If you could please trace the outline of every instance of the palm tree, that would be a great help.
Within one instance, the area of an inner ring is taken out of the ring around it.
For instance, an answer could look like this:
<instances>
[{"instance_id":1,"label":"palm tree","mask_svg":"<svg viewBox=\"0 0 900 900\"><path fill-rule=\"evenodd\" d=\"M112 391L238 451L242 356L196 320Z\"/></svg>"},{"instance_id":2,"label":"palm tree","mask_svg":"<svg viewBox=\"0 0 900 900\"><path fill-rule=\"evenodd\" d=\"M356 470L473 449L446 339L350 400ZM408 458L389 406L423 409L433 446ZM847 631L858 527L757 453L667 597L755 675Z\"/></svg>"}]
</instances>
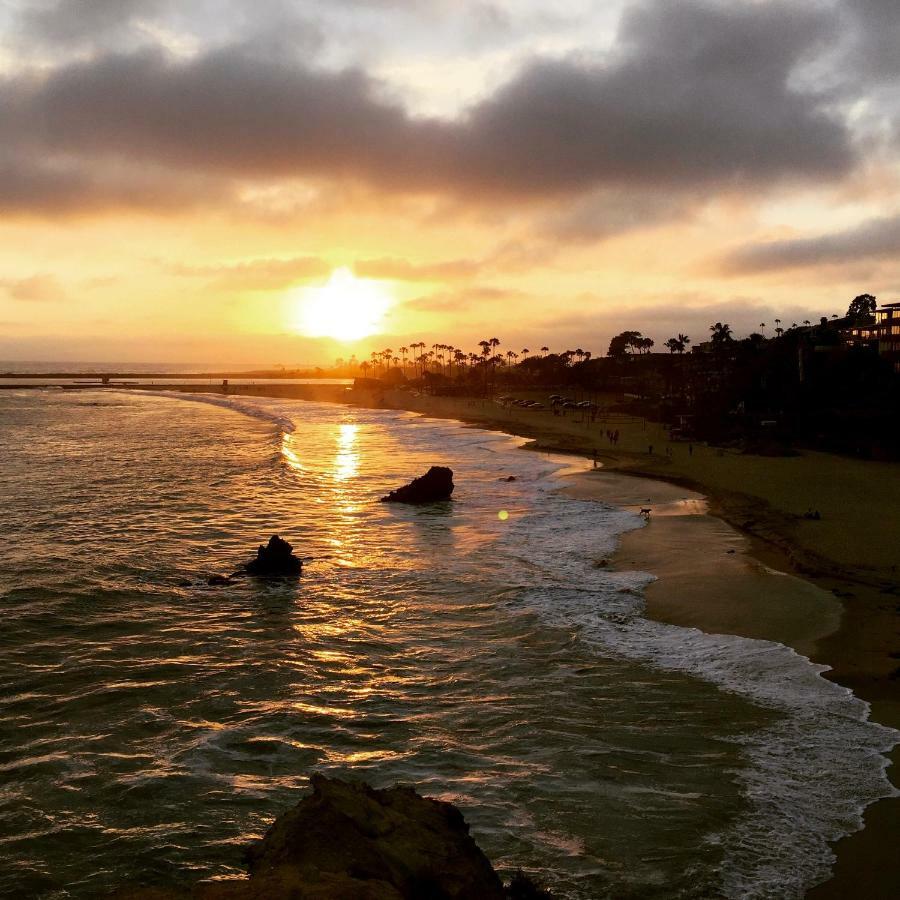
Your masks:
<instances>
[{"instance_id":1,"label":"palm tree","mask_svg":"<svg viewBox=\"0 0 900 900\"><path fill-rule=\"evenodd\" d=\"M403 369L406 370L406 363L408 351L408 347L402 345L399 349L402 359L403 365Z\"/></svg>"},{"instance_id":2,"label":"palm tree","mask_svg":"<svg viewBox=\"0 0 900 900\"><path fill-rule=\"evenodd\" d=\"M676 352L683 352L679 349L680 347L680 343L677 338L673 337L667 340L663 345L668 348L670 352L670 354L674 354Z\"/></svg>"},{"instance_id":3,"label":"palm tree","mask_svg":"<svg viewBox=\"0 0 900 900\"><path fill-rule=\"evenodd\" d=\"M686 348L691 342L690 337L685 334L680 333L676 336L681 346L678 352L680 353L684 353Z\"/></svg>"},{"instance_id":4,"label":"palm tree","mask_svg":"<svg viewBox=\"0 0 900 900\"><path fill-rule=\"evenodd\" d=\"M541 353L545 354L549 352L549 347L545 346L540 347Z\"/></svg>"},{"instance_id":5,"label":"palm tree","mask_svg":"<svg viewBox=\"0 0 900 900\"><path fill-rule=\"evenodd\" d=\"M766 324L765 322L760 322L759 326L764 337L765 336L765 332Z\"/></svg>"},{"instance_id":6,"label":"palm tree","mask_svg":"<svg viewBox=\"0 0 900 900\"><path fill-rule=\"evenodd\" d=\"M730 327L727 323L716 322L713 326L712 324L709 329L712 333L712 343L714 347L722 347L732 342L733 340Z\"/></svg>"},{"instance_id":7,"label":"palm tree","mask_svg":"<svg viewBox=\"0 0 900 900\"><path fill-rule=\"evenodd\" d=\"M413 355L414 377L415 377L419 374L418 369L418 365L421 365L422 361L421 350L423 350L425 346L424 340L419 342L410 344L410 348L414 351ZM419 351L418 355L415 351Z\"/></svg>"},{"instance_id":8,"label":"palm tree","mask_svg":"<svg viewBox=\"0 0 900 900\"><path fill-rule=\"evenodd\" d=\"M527 348L523 348L521 352L521 353L523 357L523 361L526 360L530 352L531 351Z\"/></svg>"},{"instance_id":9,"label":"palm tree","mask_svg":"<svg viewBox=\"0 0 900 900\"><path fill-rule=\"evenodd\" d=\"M368 361L363 361L360 365L360 369L362 370L364 378L365 376L366 378L368 370L371 366Z\"/></svg>"}]
</instances>

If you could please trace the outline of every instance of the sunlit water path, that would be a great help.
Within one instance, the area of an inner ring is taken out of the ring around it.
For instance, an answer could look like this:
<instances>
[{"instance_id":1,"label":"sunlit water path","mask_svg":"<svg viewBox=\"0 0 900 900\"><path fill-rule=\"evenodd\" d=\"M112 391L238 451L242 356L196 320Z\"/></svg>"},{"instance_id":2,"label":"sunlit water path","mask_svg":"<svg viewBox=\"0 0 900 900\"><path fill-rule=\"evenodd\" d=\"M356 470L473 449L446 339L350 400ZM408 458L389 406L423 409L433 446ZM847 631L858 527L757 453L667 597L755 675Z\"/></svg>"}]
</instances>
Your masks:
<instances>
[{"instance_id":1,"label":"sunlit water path","mask_svg":"<svg viewBox=\"0 0 900 900\"><path fill-rule=\"evenodd\" d=\"M87 897L111 885L240 873L241 847L297 799L313 769L364 778L380 786L402 781L461 806L479 843L504 873L520 867L536 873L563 897L793 897L828 873L828 840L857 827L863 805L889 792L881 754L894 735L866 721L867 707L784 646L655 624L641 617L642 573L612 573L594 565L638 519L612 507L568 499L558 491L559 461L520 451L509 437L399 413L283 401L182 398L139 394L11 391L0 398L2 540L0 544L0 894L19 897ZM301 555L317 557L299 583L181 587L203 573L230 571L274 531L292 539ZM419 509L378 504L377 497L437 462L453 466L458 486L453 502Z\"/></svg>"}]
</instances>

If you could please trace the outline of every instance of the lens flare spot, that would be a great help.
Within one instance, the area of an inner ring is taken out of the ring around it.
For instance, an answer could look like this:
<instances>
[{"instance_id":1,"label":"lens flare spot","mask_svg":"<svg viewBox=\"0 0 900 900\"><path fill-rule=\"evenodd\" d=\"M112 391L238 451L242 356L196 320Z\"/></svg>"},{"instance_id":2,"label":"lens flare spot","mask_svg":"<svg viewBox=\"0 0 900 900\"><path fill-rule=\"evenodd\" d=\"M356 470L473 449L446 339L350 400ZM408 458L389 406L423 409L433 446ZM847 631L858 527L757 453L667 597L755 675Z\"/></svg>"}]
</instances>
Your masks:
<instances>
[{"instance_id":1,"label":"lens flare spot","mask_svg":"<svg viewBox=\"0 0 900 900\"><path fill-rule=\"evenodd\" d=\"M500 510L498 513L498 519L501 521L505 521L509 518L509 514L507 510Z\"/></svg>"}]
</instances>

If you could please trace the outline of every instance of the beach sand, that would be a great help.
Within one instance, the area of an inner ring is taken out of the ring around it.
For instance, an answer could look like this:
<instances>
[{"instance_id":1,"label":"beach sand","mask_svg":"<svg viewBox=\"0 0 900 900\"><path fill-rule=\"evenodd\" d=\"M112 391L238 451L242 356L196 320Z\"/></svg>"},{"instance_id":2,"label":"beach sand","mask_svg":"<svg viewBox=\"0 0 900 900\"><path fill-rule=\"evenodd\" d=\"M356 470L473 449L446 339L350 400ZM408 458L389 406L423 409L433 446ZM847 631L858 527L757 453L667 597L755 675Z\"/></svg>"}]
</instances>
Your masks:
<instances>
[{"instance_id":1,"label":"beach sand","mask_svg":"<svg viewBox=\"0 0 900 900\"><path fill-rule=\"evenodd\" d=\"M571 477L570 493L577 498L599 500L637 512L644 507L653 511L645 527L625 534L611 563L614 568L647 571L658 577L645 591L647 614L653 619L680 626L759 639L775 639L808 657L814 655L819 642L840 628L842 605L832 593L810 582L771 567L751 555L751 540L709 512L704 495L651 479L630 477L602 470Z\"/></svg>"}]
</instances>

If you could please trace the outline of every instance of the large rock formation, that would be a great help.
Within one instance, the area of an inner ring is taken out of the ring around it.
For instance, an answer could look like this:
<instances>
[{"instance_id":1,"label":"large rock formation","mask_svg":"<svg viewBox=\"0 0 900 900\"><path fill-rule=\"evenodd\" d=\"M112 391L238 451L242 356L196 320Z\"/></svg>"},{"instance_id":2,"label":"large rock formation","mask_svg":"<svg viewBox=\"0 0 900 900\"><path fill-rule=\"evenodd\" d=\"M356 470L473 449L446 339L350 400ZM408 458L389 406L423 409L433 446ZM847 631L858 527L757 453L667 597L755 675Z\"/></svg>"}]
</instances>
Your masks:
<instances>
[{"instance_id":1,"label":"large rock formation","mask_svg":"<svg viewBox=\"0 0 900 900\"><path fill-rule=\"evenodd\" d=\"M251 880L287 869L294 870L305 883L340 878L346 885L340 896L363 896L363 888L373 896L396 897L477 898L503 900L503 886L490 863L475 843L460 812L450 804L421 797L410 788L398 787L383 791L314 774L312 780L313 794L276 820L260 844L249 852Z\"/></svg>"},{"instance_id":2,"label":"large rock formation","mask_svg":"<svg viewBox=\"0 0 900 900\"><path fill-rule=\"evenodd\" d=\"M311 778L313 793L274 821L261 842L248 851L250 880L206 883L186 892L155 889L124 890L114 895L115 900L312 900L525 900L550 897L519 874L506 889L481 850L476 845L460 812L451 804L421 797L412 788L398 787L382 790L316 775Z\"/></svg>"},{"instance_id":3,"label":"large rock formation","mask_svg":"<svg viewBox=\"0 0 900 900\"><path fill-rule=\"evenodd\" d=\"M288 577L301 575L303 561L294 555L292 545L274 534L269 540L267 545L259 545L256 558L245 564L244 571L248 574L261 577Z\"/></svg>"},{"instance_id":4,"label":"large rock formation","mask_svg":"<svg viewBox=\"0 0 900 900\"><path fill-rule=\"evenodd\" d=\"M453 474L451 468L440 466L432 466L425 475L415 479L407 485L391 492L386 496L381 498L381 502L393 502L411 504L423 504L446 500L449 500L454 489Z\"/></svg>"}]
</instances>

